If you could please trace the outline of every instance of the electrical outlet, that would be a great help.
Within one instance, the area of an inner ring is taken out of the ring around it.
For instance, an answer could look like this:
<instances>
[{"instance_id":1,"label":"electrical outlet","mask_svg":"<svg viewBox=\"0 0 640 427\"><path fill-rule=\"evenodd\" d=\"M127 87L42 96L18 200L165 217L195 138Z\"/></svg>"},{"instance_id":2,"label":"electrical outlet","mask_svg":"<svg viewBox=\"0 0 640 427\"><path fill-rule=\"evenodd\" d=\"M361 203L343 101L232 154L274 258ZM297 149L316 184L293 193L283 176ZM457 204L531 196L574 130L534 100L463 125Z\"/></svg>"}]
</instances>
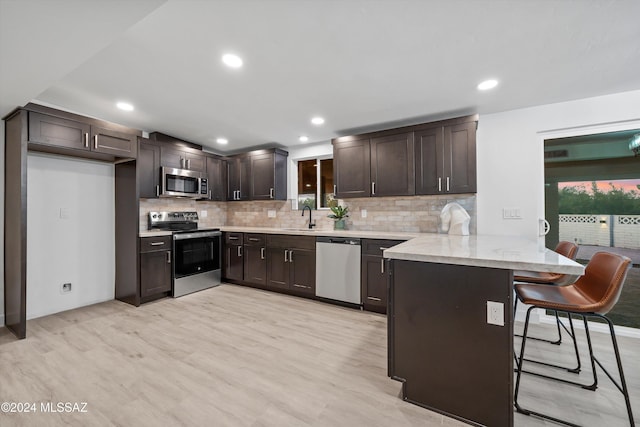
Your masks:
<instances>
[{"instance_id":1,"label":"electrical outlet","mask_svg":"<svg viewBox=\"0 0 640 427\"><path fill-rule=\"evenodd\" d=\"M269 210L267 211L268 217L269 218L275 218L276 216L276 210Z\"/></svg>"},{"instance_id":2,"label":"electrical outlet","mask_svg":"<svg viewBox=\"0 0 640 427\"><path fill-rule=\"evenodd\" d=\"M200 213L200 218L206 218L208 215L208 211L206 210L201 210Z\"/></svg>"},{"instance_id":3,"label":"electrical outlet","mask_svg":"<svg viewBox=\"0 0 640 427\"><path fill-rule=\"evenodd\" d=\"M362 218L366 218L367 216L367 210L365 209L361 209L361 216Z\"/></svg>"},{"instance_id":4,"label":"electrical outlet","mask_svg":"<svg viewBox=\"0 0 640 427\"><path fill-rule=\"evenodd\" d=\"M70 283L63 283L61 287L61 293L66 293L71 292L72 288L72 284Z\"/></svg>"},{"instance_id":5,"label":"electrical outlet","mask_svg":"<svg viewBox=\"0 0 640 427\"><path fill-rule=\"evenodd\" d=\"M69 209L65 207L61 207L59 211L59 218L62 219L69 219L70 213L69 214Z\"/></svg>"},{"instance_id":6,"label":"electrical outlet","mask_svg":"<svg viewBox=\"0 0 640 427\"><path fill-rule=\"evenodd\" d=\"M504 304L499 302L487 301L487 323L499 326L504 326Z\"/></svg>"}]
</instances>

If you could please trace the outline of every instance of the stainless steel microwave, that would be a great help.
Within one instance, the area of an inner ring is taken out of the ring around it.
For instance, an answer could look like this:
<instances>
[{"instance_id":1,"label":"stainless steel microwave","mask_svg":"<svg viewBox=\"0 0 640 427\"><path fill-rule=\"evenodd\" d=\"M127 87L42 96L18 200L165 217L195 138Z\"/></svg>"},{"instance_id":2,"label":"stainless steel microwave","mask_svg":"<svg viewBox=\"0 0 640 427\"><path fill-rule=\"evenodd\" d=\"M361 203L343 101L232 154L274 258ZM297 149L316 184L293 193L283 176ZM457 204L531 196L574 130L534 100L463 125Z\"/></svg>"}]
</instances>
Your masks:
<instances>
[{"instance_id":1,"label":"stainless steel microwave","mask_svg":"<svg viewBox=\"0 0 640 427\"><path fill-rule=\"evenodd\" d=\"M195 171L175 168L161 167L161 197L176 197L201 198L207 198L208 194L208 180L205 174Z\"/></svg>"}]
</instances>

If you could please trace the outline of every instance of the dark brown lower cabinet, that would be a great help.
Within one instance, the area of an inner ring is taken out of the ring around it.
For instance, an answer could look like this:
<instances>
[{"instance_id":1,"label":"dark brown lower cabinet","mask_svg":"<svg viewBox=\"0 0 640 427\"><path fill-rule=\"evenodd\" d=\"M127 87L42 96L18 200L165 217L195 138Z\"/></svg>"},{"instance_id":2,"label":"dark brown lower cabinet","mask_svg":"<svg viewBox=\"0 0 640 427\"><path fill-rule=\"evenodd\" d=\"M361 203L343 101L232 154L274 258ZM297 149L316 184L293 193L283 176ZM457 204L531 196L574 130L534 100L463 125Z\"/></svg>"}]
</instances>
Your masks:
<instances>
[{"instance_id":1,"label":"dark brown lower cabinet","mask_svg":"<svg viewBox=\"0 0 640 427\"><path fill-rule=\"evenodd\" d=\"M167 294L171 292L172 281L171 262L172 258L171 243L171 236L163 236L161 237L146 237L140 238L140 295L142 300L158 295Z\"/></svg>"},{"instance_id":2,"label":"dark brown lower cabinet","mask_svg":"<svg viewBox=\"0 0 640 427\"><path fill-rule=\"evenodd\" d=\"M266 285L267 281L267 261L265 235L263 234L258 234L246 233L244 236L243 258L244 276L244 281L251 284L262 285Z\"/></svg>"},{"instance_id":3,"label":"dark brown lower cabinet","mask_svg":"<svg viewBox=\"0 0 640 427\"><path fill-rule=\"evenodd\" d=\"M285 291L302 296L315 296L315 278L316 268L315 237L301 236L224 232L225 245L224 250L223 278L232 282L237 283L256 286L262 288Z\"/></svg>"},{"instance_id":4,"label":"dark brown lower cabinet","mask_svg":"<svg viewBox=\"0 0 640 427\"><path fill-rule=\"evenodd\" d=\"M290 290L310 295L315 295L315 275L316 255L315 250L303 249L291 249L289 256L290 282Z\"/></svg>"},{"instance_id":5,"label":"dark brown lower cabinet","mask_svg":"<svg viewBox=\"0 0 640 427\"><path fill-rule=\"evenodd\" d=\"M404 241L397 240L362 239L361 243L362 247L361 266L361 291L363 307L366 310L382 313L386 313L387 309L387 294L388 272L387 264L383 257L383 251L403 242Z\"/></svg>"},{"instance_id":6,"label":"dark brown lower cabinet","mask_svg":"<svg viewBox=\"0 0 640 427\"><path fill-rule=\"evenodd\" d=\"M243 256L243 233L224 233L224 257L223 270L222 274L223 278L231 280L242 281L244 277Z\"/></svg>"},{"instance_id":7,"label":"dark brown lower cabinet","mask_svg":"<svg viewBox=\"0 0 640 427\"><path fill-rule=\"evenodd\" d=\"M288 259L288 248L277 246L267 246L267 286L276 289L287 289L289 286L289 277L290 275Z\"/></svg>"},{"instance_id":8,"label":"dark brown lower cabinet","mask_svg":"<svg viewBox=\"0 0 640 427\"><path fill-rule=\"evenodd\" d=\"M267 286L279 289L285 289L308 296L315 295L315 237L279 235L267 235Z\"/></svg>"}]
</instances>

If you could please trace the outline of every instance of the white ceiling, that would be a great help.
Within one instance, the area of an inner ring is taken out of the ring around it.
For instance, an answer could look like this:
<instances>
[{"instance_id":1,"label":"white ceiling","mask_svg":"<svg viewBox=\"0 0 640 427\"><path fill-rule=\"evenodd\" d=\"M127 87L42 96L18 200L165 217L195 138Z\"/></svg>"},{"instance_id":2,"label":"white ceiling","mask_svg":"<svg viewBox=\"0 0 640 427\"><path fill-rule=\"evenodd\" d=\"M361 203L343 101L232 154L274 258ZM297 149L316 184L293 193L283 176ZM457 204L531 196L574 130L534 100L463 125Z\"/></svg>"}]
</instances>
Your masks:
<instances>
[{"instance_id":1,"label":"white ceiling","mask_svg":"<svg viewBox=\"0 0 640 427\"><path fill-rule=\"evenodd\" d=\"M484 114L524 107L640 89L640 0L601 1L363 0L261 0L208 1L189 0L81 1L61 0L24 1L0 0L2 16L0 70L2 113L32 100L150 131L159 131L201 144L216 152L229 152L262 144L298 145L299 135L309 135L309 144L352 132L477 112ZM239 71L226 68L219 59L224 52L234 52L243 57L245 64ZM488 77L498 78L501 84L491 92L478 92L475 85ZM137 108L129 114L115 109L116 101L129 101ZM309 122L313 115L322 115L327 122L318 128ZM229 146L219 146L214 140L221 135L229 139Z\"/></svg>"}]
</instances>

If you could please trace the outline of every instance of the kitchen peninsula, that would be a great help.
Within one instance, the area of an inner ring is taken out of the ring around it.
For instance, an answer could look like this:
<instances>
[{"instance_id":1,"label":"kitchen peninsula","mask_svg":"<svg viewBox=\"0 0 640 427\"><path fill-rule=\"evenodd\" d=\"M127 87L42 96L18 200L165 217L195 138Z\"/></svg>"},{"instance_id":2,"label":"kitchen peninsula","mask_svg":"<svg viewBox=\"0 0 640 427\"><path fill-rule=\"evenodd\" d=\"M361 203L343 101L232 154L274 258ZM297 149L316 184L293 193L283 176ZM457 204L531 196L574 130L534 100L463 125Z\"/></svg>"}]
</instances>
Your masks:
<instances>
[{"instance_id":1,"label":"kitchen peninsula","mask_svg":"<svg viewBox=\"0 0 640 427\"><path fill-rule=\"evenodd\" d=\"M513 426L513 270L524 270L582 275L585 267L525 238L502 236L454 236L435 234L425 234L384 251L384 257L390 260L390 275L388 325L388 376L403 383L402 395L405 400L476 425L501 426ZM496 319L488 323L489 306L493 308Z\"/></svg>"}]
</instances>

